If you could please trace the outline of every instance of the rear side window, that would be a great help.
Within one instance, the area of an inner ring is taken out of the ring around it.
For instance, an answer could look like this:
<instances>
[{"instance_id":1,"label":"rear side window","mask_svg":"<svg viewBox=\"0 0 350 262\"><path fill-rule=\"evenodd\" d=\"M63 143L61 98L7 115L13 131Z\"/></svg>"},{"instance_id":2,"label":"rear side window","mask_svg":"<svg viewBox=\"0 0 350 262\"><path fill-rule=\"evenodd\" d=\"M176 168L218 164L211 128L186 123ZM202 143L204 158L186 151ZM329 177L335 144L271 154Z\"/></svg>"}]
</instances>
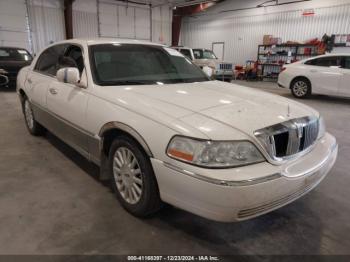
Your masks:
<instances>
[{"instance_id":1,"label":"rear side window","mask_svg":"<svg viewBox=\"0 0 350 262\"><path fill-rule=\"evenodd\" d=\"M345 56L344 59L344 68L346 69L350 69L350 56Z\"/></svg>"},{"instance_id":2,"label":"rear side window","mask_svg":"<svg viewBox=\"0 0 350 262\"><path fill-rule=\"evenodd\" d=\"M191 54L190 50L186 49L181 49L180 51L183 55L187 57L191 60L192 60Z\"/></svg>"},{"instance_id":3,"label":"rear side window","mask_svg":"<svg viewBox=\"0 0 350 262\"><path fill-rule=\"evenodd\" d=\"M330 57L324 57L310 60L306 62L304 64L317 66L324 67L337 66L341 66L342 62L342 58L337 56L334 56Z\"/></svg>"},{"instance_id":4,"label":"rear side window","mask_svg":"<svg viewBox=\"0 0 350 262\"><path fill-rule=\"evenodd\" d=\"M59 57L63 55L65 50L67 46L67 44L60 44L62 45L57 45L49 48L44 51L40 56L35 66L35 70L41 73L48 75L55 76L58 69L59 69L59 65L58 63Z\"/></svg>"}]
</instances>

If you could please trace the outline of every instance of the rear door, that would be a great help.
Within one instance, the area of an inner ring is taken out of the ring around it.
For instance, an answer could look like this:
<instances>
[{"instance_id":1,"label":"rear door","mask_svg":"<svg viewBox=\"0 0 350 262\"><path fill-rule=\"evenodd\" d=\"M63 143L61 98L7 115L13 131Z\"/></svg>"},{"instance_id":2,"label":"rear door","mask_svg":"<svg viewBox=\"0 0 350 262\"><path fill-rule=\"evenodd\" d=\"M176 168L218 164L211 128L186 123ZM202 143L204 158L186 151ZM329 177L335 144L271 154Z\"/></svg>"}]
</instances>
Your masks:
<instances>
[{"instance_id":1,"label":"rear door","mask_svg":"<svg viewBox=\"0 0 350 262\"><path fill-rule=\"evenodd\" d=\"M32 105L41 107L45 110L47 107L46 98L46 94L49 86L51 82L55 80L56 76L57 68L57 60L60 54L63 54L66 45L64 44L51 47L42 52L39 57L34 67L34 70L29 72L26 84L28 88Z\"/></svg>"},{"instance_id":2,"label":"rear door","mask_svg":"<svg viewBox=\"0 0 350 262\"><path fill-rule=\"evenodd\" d=\"M342 60L341 56L328 56L322 57L307 61L305 64L308 72L306 72L310 79L312 84L312 92L315 93L331 95L338 95L339 87L342 75L341 68Z\"/></svg>"},{"instance_id":3,"label":"rear door","mask_svg":"<svg viewBox=\"0 0 350 262\"><path fill-rule=\"evenodd\" d=\"M339 95L344 96L350 97L350 56L344 56L343 59L343 65L341 70L342 72L342 77L340 81L339 90Z\"/></svg>"}]
</instances>

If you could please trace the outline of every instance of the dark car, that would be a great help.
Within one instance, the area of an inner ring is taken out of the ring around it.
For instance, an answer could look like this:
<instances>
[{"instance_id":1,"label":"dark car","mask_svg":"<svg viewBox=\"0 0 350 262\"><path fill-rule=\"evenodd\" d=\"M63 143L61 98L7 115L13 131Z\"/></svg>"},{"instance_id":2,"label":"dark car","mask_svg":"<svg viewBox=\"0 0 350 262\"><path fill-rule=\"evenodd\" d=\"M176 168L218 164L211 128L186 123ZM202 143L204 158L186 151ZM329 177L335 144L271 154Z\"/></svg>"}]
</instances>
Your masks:
<instances>
[{"instance_id":1,"label":"dark car","mask_svg":"<svg viewBox=\"0 0 350 262\"><path fill-rule=\"evenodd\" d=\"M20 69L25 66L29 65L33 59L31 55L27 50L23 48L9 47L0 47L0 85L2 86L7 85L11 87L16 87L16 81L17 75Z\"/></svg>"}]
</instances>

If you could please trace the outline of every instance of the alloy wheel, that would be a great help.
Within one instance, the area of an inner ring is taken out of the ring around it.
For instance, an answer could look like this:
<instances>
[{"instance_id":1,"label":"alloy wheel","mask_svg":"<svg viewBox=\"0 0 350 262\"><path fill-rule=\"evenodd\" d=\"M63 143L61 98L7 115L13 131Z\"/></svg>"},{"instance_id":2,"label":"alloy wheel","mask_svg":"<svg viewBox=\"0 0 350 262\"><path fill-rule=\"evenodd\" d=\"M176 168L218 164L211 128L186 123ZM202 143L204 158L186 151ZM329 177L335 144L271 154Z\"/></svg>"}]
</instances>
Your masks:
<instances>
[{"instance_id":1,"label":"alloy wheel","mask_svg":"<svg viewBox=\"0 0 350 262\"><path fill-rule=\"evenodd\" d=\"M29 129L33 129L34 125L34 119L32 110L30 104L28 100L25 100L24 107L25 119Z\"/></svg>"},{"instance_id":2,"label":"alloy wheel","mask_svg":"<svg viewBox=\"0 0 350 262\"><path fill-rule=\"evenodd\" d=\"M114 155L113 162L113 173L117 189L125 201L130 204L135 204L139 202L141 198L142 194L143 186L143 179L140 167L138 161L133 153L128 148L124 147L119 147L116 151Z\"/></svg>"},{"instance_id":3,"label":"alloy wheel","mask_svg":"<svg viewBox=\"0 0 350 262\"><path fill-rule=\"evenodd\" d=\"M294 83L293 87L293 91L296 96L301 97L302 97L306 95L308 91L308 87L307 83L306 83L303 81L298 81Z\"/></svg>"}]
</instances>

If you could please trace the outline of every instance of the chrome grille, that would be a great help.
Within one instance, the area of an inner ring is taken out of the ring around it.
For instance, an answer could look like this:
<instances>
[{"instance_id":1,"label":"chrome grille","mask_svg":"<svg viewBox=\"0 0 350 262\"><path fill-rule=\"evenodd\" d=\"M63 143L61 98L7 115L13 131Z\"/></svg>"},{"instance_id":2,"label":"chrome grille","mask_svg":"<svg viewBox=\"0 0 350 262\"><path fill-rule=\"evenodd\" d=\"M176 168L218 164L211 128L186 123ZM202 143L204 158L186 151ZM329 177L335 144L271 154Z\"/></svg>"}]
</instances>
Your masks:
<instances>
[{"instance_id":1,"label":"chrome grille","mask_svg":"<svg viewBox=\"0 0 350 262\"><path fill-rule=\"evenodd\" d=\"M275 125L259 130L254 133L260 142L272 159L277 160L281 160L285 159L305 150L311 146L317 139L319 130L319 119L315 117L305 117L291 120Z\"/></svg>"},{"instance_id":2,"label":"chrome grille","mask_svg":"<svg viewBox=\"0 0 350 262\"><path fill-rule=\"evenodd\" d=\"M226 63L222 63L219 65L219 69L222 70L232 70L233 66L232 68L232 64Z\"/></svg>"}]
</instances>

